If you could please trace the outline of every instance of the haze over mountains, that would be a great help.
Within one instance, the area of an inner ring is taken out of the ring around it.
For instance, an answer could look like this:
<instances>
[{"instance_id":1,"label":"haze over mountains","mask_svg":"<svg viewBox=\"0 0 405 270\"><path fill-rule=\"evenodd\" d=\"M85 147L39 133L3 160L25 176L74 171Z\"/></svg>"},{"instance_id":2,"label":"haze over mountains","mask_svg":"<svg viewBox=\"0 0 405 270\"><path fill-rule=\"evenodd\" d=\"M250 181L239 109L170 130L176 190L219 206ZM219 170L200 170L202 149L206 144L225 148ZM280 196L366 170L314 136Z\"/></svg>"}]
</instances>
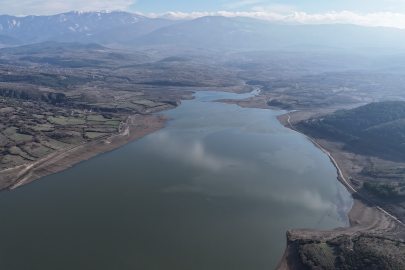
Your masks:
<instances>
[{"instance_id":1,"label":"haze over mountains","mask_svg":"<svg viewBox=\"0 0 405 270\"><path fill-rule=\"evenodd\" d=\"M24 44L24 42L20 40L10 36L4 35L0 35L0 44L2 44L6 46L13 46L20 45Z\"/></svg>"},{"instance_id":2,"label":"haze over mountains","mask_svg":"<svg viewBox=\"0 0 405 270\"><path fill-rule=\"evenodd\" d=\"M48 41L109 44L116 43L126 45L159 45L170 44L203 47L220 47L248 49L317 49L334 50L364 48L398 48L405 46L405 30L395 28L379 27L368 27L353 25L334 24L322 25L307 25L289 24L277 21L266 21L240 17L233 18L221 17L204 17L186 21L177 21L155 18L151 18L127 12L114 11L112 12L72 12L49 16L34 16L18 17L6 15L0 15L0 43L7 46Z\"/></svg>"},{"instance_id":3,"label":"haze over mountains","mask_svg":"<svg viewBox=\"0 0 405 270\"><path fill-rule=\"evenodd\" d=\"M92 42L97 41L100 43L106 43L117 42L114 38L118 38L118 42L120 37L126 37L129 33L131 39L139 35L145 34L157 29L177 23L176 21L160 19L152 19L139 15L126 12L117 11L109 12L82 12L72 11L72 12L48 16L33 16L19 17L4 15L0 15L0 34L7 35L29 42L56 41L67 41ZM111 36L114 32L119 35Z\"/></svg>"}]
</instances>

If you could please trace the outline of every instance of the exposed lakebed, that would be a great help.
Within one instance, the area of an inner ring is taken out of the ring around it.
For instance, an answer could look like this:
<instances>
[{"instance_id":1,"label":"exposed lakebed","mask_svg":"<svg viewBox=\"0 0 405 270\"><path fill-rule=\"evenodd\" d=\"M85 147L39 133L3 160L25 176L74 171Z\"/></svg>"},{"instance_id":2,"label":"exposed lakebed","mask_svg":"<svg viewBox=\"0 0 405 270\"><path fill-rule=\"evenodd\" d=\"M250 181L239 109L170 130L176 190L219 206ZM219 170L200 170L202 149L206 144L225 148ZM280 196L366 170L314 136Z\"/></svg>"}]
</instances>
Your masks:
<instances>
[{"instance_id":1,"label":"exposed lakebed","mask_svg":"<svg viewBox=\"0 0 405 270\"><path fill-rule=\"evenodd\" d=\"M327 156L302 135L283 127L275 117L286 112L246 108L209 101L220 99L244 98L253 95L216 92L197 92L195 100L183 101L181 106L163 113L172 119L164 129L144 137L125 146L76 165L70 169L41 179L20 188L0 194L0 206L1 216L0 265L2 269L14 270L21 269L145 269L174 270L211 269L273 269L282 257L286 243L285 232L289 229L309 228L314 229L330 229L349 226L347 213L352 204L352 198L343 185L338 182L336 170Z\"/></svg>"}]
</instances>

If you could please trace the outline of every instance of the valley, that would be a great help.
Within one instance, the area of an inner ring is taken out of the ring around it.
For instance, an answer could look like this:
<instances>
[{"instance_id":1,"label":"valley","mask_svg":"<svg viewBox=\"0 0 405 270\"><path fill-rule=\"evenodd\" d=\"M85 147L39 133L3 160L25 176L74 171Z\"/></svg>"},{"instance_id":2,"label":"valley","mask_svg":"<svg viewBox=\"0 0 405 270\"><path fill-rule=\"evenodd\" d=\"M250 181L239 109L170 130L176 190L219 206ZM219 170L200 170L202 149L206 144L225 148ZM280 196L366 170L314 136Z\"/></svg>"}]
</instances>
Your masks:
<instances>
[{"instance_id":1,"label":"valley","mask_svg":"<svg viewBox=\"0 0 405 270\"><path fill-rule=\"evenodd\" d=\"M207 251L214 247L200 235L208 234L212 242L221 236L224 243L237 241L263 247L257 270L281 258L284 240L280 232L287 231L287 247L278 269L404 269L405 211L404 109L405 95L403 29L371 28L349 25L289 25L244 18L204 17L189 21L176 21L148 18L140 15L118 12L65 13L46 17L0 17L0 178L0 185L11 222L3 226L18 236L12 216L14 202L18 211L24 211L10 194L22 194L31 189L40 193L48 203L54 199L45 191L48 184L62 199L66 195L61 185L85 203L88 193L107 209L119 209L136 210L146 223L136 223L140 231L149 223L152 229L146 239L131 231L132 239L142 238L142 246L137 246L136 256L149 259L137 263L144 268L153 265L154 251L162 238L167 251L173 241L158 224L163 224L185 242L172 250L187 253L184 247L204 243L200 251L211 259L199 263L213 269L228 265L241 268L254 262L253 256L240 258L244 264L233 265L228 259ZM159 249L162 261L176 269L193 266L192 259L179 263ZM242 252L236 243L231 246L217 245L219 252L233 256ZM252 238L235 238L218 224L219 219L240 236L247 227ZM77 205L59 201L59 206L69 212L87 216ZM189 204L200 210L210 231L196 225L202 219L191 214ZM112 191L111 208L101 194L94 194L96 186L106 194ZM196 231L176 231L176 225L186 221ZM117 210L127 229L134 225L126 213ZM117 252L126 254L123 265L130 267L132 263L128 250ZM279 227L265 230L260 226L276 226L280 216L287 221ZM43 205L39 202L32 205L44 218ZM119 239L110 234L110 241L120 251ZM100 236L95 232L87 244L91 247ZM93 220L83 218L94 227L101 215L95 215ZM171 204L175 220L164 213ZM109 221L102 221L101 231L108 231ZM273 221L267 220L266 208L271 208ZM125 208L147 202L147 208ZM305 216L296 211L297 204L305 208ZM47 20L56 26L41 30ZM283 206L294 214L279 214ZM25 194L28 201L35 202L35 195ZM307 38L313 32L318 34L318 39ZM190 258L200 258L194 252L190 249ZM157 230L162 235L159 239L152 237ZM149 208L160 214L155 216L147 212ZM52 183L64 178L60 187ZM28 31L29 19L35 26ZM53 243L44 229L43 236ZM180 219L190 214L193 220ZM258 222L246 225L249 218ZM50 260L45 265L56 267ZM237 220L233 228L229 220ZM42 221L36 218L37 229ZM130 250L135 247L124 241ZM40 263L34 255L30 260ZM303 223L295 223L298 216ZM99 256L96 249L92 258ZM263 235L253 234L256 229Z\"/></svg>"}]
</instances>

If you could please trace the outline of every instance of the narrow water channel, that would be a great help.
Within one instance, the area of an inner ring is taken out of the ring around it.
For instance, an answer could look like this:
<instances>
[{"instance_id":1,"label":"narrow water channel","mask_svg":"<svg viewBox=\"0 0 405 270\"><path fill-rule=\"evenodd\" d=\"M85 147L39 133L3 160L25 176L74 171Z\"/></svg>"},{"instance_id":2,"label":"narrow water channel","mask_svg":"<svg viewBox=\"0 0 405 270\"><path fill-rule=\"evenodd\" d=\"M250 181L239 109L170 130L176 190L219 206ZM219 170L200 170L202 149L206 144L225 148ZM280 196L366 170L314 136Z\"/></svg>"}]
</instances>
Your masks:
<instances>
[{"instance_id":1,"label":"narrow water channel","mask_svg":"<svg viewBox=\"0 0 405 270\"><path fill-rule=\"evenodd\" d=\"M69 270L107 269L178 270L249 270L274 269L283 254L286 242L285 235L286 230L300 228L329 229L348 226L347 212L353 203L350 195L338 181L336 170L326 155L303 136L282 126L275 117L286 112L246 108L209 101L226 98L244 98L252 94L239 95L219 92L197 92L194 100L185 101L177 108L163 113L172 119L165 128L122 147L78 164L67 170L44 178L14 190L0 193L0 269L9 270Z\"/></svg>"}]
</instances>

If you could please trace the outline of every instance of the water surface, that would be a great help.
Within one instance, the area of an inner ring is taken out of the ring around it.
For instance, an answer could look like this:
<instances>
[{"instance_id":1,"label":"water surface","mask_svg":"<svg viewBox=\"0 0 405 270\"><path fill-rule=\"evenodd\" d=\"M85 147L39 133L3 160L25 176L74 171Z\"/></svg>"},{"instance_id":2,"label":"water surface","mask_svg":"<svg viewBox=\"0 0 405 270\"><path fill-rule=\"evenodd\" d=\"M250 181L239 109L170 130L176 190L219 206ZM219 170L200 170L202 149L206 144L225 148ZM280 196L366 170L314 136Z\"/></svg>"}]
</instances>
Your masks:
<instances>
[{"instance_id":1,"label":"water surface","mask_svg":"<svg viewBox=\"0 0 405 270\"><path fill-rule=\"evenodd\" d=\"M62 172L49 176L17 189L0 194L0 209L1 213L0 268L5 270L90 269L143 269L176 270L273 269L282 256L286 244L285 233L288 229L308 228L325 229L348 226L347 212L353 202L348 192L337 180L336 170L327 156L302 135L285 128L275 118L281 111L241 108L235 105L216 103L209 101L224 98L243 98L252 94L239 95L217 92L197 92L195 100L185 101L177 108L164 113L173 119L164 129L137 140L121 148L90 159Z\"/></svg>"}]
</instances>

